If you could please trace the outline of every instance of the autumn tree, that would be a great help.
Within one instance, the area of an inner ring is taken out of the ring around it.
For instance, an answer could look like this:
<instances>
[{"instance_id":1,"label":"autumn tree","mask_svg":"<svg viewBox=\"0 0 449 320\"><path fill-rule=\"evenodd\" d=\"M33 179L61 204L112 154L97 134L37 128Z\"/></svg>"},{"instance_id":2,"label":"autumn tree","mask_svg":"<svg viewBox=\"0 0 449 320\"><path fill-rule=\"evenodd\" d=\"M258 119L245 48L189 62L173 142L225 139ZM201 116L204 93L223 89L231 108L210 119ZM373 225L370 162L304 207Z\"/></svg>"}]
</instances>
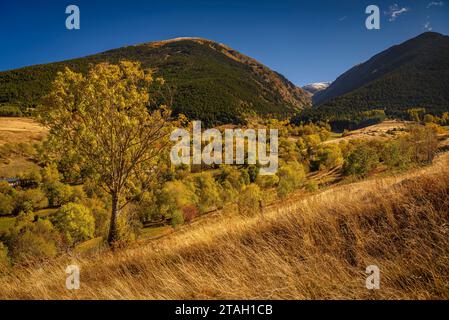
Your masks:
<instances>
[{"instance_id":1,"label":"autumn tree","mask_svg":"<svg viewBox=\"0 0 449 320\"><path fill-rule=\"evenodd\" d=\"M143 70L139 63L123 61L116 65L101 63L93 66L86 75L74 72L67 68L63 72L59 72L53 84L52 92L46 97L39 113L39 120L50 129L50 145L54 146L58 154L72 154L76 151L79 168L84 172L110 195L112 204L108 243L114 243L119 238L117 219L125 205L130 201L132 193L141 192L148 188L157 171L157 158L168 144L170 112L164 105L157 109L150 107L154 101L148 92L158 84L163 85L163 79L154 79L150 70Z\"/></svg>"}]
</instances>

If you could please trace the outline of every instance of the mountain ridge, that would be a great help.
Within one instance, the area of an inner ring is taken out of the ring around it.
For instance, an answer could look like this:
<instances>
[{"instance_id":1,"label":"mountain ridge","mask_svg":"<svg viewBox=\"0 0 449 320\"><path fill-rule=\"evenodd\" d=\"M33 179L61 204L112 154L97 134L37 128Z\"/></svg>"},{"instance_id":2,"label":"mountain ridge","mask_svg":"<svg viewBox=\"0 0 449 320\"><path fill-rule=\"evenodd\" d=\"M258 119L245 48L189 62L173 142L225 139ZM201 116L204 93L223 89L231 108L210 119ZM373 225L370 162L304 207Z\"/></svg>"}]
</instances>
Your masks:
<instances>
[{"instance_id":1,"label":"mountain ridge","mask_svg":"<svg viewBox=\"0 0 449 320\"><path fill-rule=\"evenodd\" d=\"M208 125L244 122L245 114L272 115L278 117L287 117L311 105L310 95L281 75L254 59L239 52L226 45L207 39L196 37L181 37L126 46L79 58L46 64L42 64L0 72L0 104L18 105L22 108L34 107L39 104L42 96L50 90L52 80L57 72L68 66L75 71L84 73L88 71L89 65L102 62L116 63L121 60L141 61L143 67L152 68L157 75L164 77L168 84L174 88L174 98L172 107L175 114L182 113L193 119L202 120Z\"/></svg>"},{"instance_id":2,"label":"mountain ridge","mask_svg":"<svg viewBox=\"0 0 449 320\"><path fill-rule=\"evenodd\" d=\"M373 56L364 62L358 64L342 74L326 89L317 94L313 98L314 105L320 105L335 98L339 97L365 86L407 64L420 64L415 61L417 54L424 55L421 51L426 49L430 45L445 39L449 44L449 37L439 33L433 32L425 32L415 37L393 46Z\"/></svg>"}]
</instances>

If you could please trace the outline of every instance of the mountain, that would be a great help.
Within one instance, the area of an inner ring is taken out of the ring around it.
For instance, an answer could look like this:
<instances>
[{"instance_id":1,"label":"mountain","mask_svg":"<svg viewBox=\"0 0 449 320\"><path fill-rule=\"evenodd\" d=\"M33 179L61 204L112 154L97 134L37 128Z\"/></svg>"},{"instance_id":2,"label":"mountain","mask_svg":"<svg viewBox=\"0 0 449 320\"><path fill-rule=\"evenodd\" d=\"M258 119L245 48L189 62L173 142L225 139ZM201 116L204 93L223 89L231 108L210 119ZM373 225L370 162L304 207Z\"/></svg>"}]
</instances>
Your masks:
<instances>
[{"instance_id":1,"label":"mountain","mask_svg":"<svg viewBox=\"0 0 449 320\"><path fill-rule=\"evenodd\" d=\"M314 83L308 84L302 87L302 89L312 94L312 95L316 94L316 93L326 89L327 88L328 88L331 83L332 82L316 82L318 83Z\"/></svg>"},{"instance_id":2,"label":"mountain","mask_svg":"<svg viewBox=\"0 0 449 320\"><path fill-rule=\"evenodd\" d=\"M376 55L367 61L352 68L340 76L325 90L318 92L313 98L315 107L313 111L303 113L307 118L320 119L329 119L343 117L367 110L383 109L388 116L404 117L408 108L419 107L426 108L427 112L434 114L439 114L449 110L449 37L435 32L427 32L401 44L392 47Z\"/></svg>"},{"instance_id":3,"label":"mountain","mask_svg":"<svg viewBox=\"0 0 449 320\"><path fill-rule=\"evenodd\" d=\"M146 43L112 50L82 58L60 62L33 66L10 71L0 72L0 104L19 106L23 109L36 106L42 96L49 92L53 80L57 72L67 67L79 72L87 72L91 64L107 61L113 63L123 60L140 61L144 67L152 68L158 76L162 76L171 87L174 97L172 105L175 114L182 113L192 119L201 120L210 125L242 122L245 114L254 113L264 115L287 116L311 105L310 95L290 82L286 78L255 60L223 44L200 38L178 38L170 40Z\"/></svg>"}]
</instances>

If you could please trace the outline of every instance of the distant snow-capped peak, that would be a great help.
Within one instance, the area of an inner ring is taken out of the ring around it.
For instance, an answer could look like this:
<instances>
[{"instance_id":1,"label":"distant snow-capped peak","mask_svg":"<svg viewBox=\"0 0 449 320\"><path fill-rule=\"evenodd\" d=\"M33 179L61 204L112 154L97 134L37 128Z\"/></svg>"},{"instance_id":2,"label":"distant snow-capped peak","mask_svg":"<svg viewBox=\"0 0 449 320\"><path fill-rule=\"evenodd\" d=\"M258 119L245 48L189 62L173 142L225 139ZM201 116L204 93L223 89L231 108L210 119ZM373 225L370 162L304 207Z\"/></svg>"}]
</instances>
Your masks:
<instances>
[{"instance_id":1,"label":"distant snow-capped peak","mask_svg":"<svg viewBox=\"0 0 449 320\"><path fill-rule=\"evenodd\" d=\"M319 82L315 83L307 84L301 88L312 94L314 94L327 88L331 83L332 82Z\"/></svg>"}]
</instances>

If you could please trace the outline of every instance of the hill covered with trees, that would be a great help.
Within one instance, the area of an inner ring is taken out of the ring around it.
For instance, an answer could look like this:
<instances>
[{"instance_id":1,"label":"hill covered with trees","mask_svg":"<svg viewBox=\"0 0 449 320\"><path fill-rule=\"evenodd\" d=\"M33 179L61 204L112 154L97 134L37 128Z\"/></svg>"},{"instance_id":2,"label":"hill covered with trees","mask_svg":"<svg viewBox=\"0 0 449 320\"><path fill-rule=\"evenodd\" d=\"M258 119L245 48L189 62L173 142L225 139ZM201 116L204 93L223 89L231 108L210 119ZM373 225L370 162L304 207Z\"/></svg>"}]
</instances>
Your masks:
<instances>
[{"instance_id":1,"label":"hill covered with trees","mask_svg":"<svg viewBox=\"0 0 449 320\"><path fill-rule=\"evenodd\" d=\"M406 118L408 109L418 107L425 108L427 113L439 116L443 113L449 111L449 37L438 33L426 32L399 45L394 46L376 55L367 61L354 67L340 76L326 89L315 94L313 98L316 107L312 110L307 110L303 115L304 119L339 121L350 121L361 117L360 113L372 110L384 110L387 116L402 118Z\"/></svg>"},{"instance_id":2,"label":"hill covered with trees","mask_svg":"<svg viewBox=\"0 0 449 320\"><path fill-rule=\"evenodd\" d=\"M19 107L22 111L37 106L43 96L50 91L51 85L58 71L63 71L66 66L74 71L86 73L91 65L101 62L116 63L121 60L130 60L140 62L143 67L154 69L155 75L163 77L171 89L161 100L168 100L175 114L182 113L192 119L201 120L208 125L215 125L225 123L241 123L245 114L252 114L280 116L288 116L311 104L310 95L294 85L284 77L253 59L226 46L212 41L198 38L180 38L171 40L148 43L125 47L82 58L49 64L32 66L0 73L0 108Z\"/></svg>"}]
</instances>

